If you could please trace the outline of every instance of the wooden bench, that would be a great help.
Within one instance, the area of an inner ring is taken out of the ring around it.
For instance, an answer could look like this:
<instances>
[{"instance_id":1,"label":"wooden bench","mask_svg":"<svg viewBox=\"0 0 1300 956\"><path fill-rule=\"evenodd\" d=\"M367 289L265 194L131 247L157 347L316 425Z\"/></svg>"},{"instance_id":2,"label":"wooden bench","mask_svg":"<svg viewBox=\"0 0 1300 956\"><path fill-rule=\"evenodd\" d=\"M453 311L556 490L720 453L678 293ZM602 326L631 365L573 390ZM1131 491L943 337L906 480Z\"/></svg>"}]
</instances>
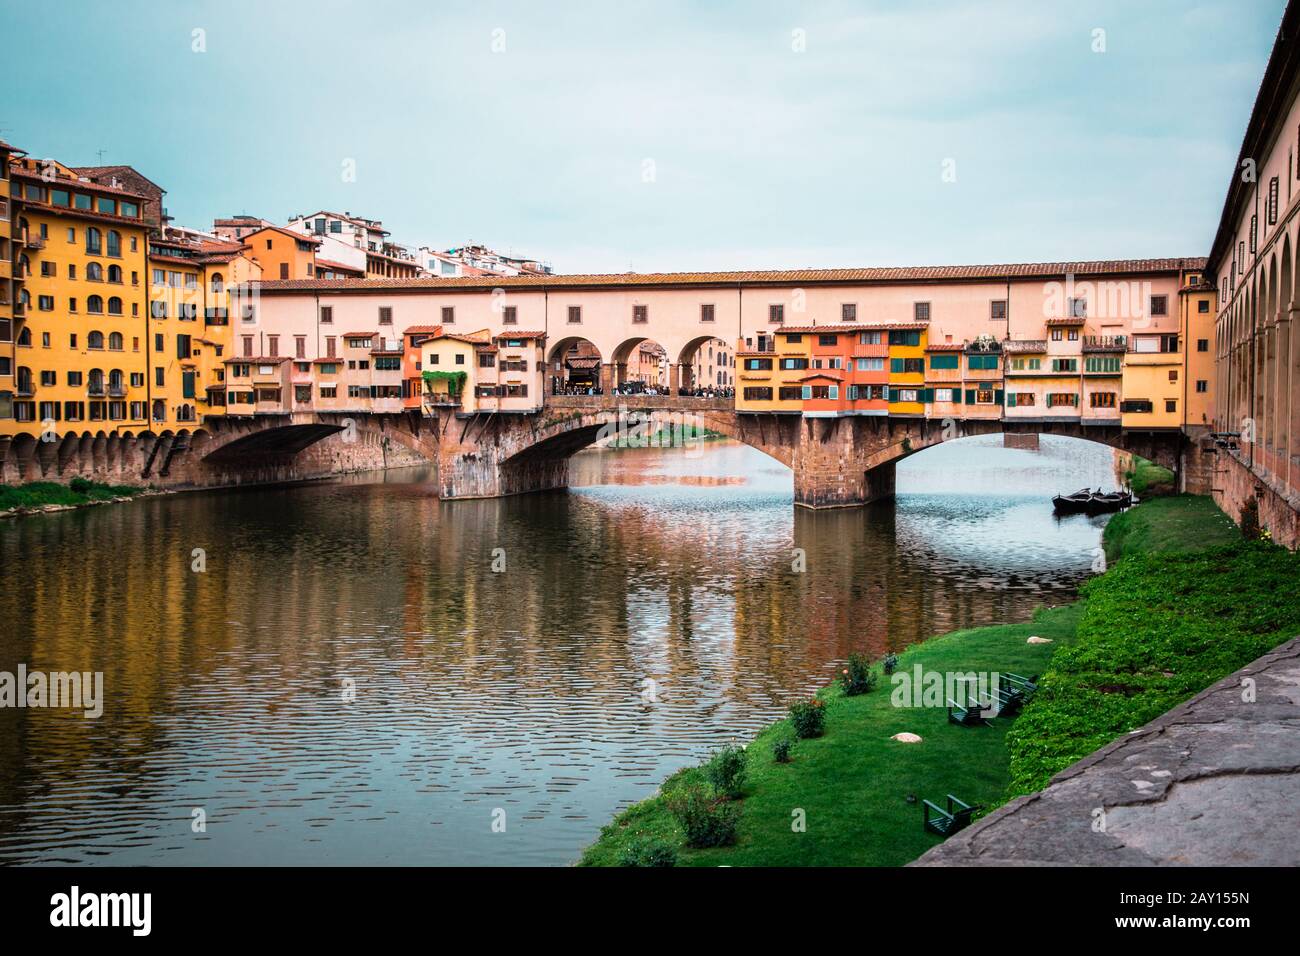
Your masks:
<instances>
[{"instance_id":1,"label":"wooden bench","mask_svg":"<svg viewBox=\"0 0 1300 956\"><path fill-rule=\"evenodd\" d=\"M947 704L947 715L949 723L954 723L964 726L977 726L986 725L987 721L982 715L982 706L976 699L969 699L964 706L949 698Z\"/></svg>"},{"instance_id":2,"label":"wooden bench","mask_svg":"<svg viewBox=\"0 0 1300 956\"><path fill-rule=\"evenodd\" d=\"M946 837L970 825L972 816L981 807L968 805L949 793L946 797L946 810L928 800L923 800L923 821L925 830Z\"/></svg>"},{"instance_id":3,"label":"wooden bench","mask_svg":"<svg viewBox=\"0 0 1300 956\"><path fill-rule=\"evenodd\" d=\"M1015 687L1004 687L1000 684L997 692L998 702L998 716L1015 717L1021 710L1026 700L1025 692Z\"/></svg>"}]
</instances>

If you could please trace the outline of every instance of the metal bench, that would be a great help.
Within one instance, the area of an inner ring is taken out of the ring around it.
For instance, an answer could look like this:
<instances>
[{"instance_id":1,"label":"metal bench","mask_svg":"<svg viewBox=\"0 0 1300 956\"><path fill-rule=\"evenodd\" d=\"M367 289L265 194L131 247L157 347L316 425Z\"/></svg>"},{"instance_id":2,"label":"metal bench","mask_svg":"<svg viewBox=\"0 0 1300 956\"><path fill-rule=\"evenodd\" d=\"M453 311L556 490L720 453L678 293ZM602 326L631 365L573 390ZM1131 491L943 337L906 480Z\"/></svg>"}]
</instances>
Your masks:
<instances>
[{"instance_id":1,"label":"metal bench","mask_svg":"<svg viewBox=\"0 0 1300 956\"><path fill-rule=\"evenodd\" d=\"M946 810L928 800L923 800L923 813L924 829L941 836L947 837L971 824L972 815L981 807L969 805L949 793L946 797Z\"/></svg>"}]
</instances>

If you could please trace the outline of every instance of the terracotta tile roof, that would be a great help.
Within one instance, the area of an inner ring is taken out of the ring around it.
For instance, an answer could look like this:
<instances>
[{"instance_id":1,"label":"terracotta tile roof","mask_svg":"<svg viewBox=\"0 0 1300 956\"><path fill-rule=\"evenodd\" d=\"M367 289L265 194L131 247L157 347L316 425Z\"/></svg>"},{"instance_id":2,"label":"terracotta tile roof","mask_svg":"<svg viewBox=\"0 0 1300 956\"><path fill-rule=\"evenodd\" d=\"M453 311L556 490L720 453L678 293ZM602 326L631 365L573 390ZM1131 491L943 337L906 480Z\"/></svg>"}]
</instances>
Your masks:
<instances>
[{"instance_id":1,"label":"terracotta tile roof","mask_svg":"<svg viewBox=\"0 0 1300 956\"><path fill-rule=\"evenodd\" d=\"M497 287L549 289L594 287L681 286L730 284L802 285L826 283L877 283L975 281L997 281L1009 279L1056 279L1068 274L1080 276L1152 274L1204 268L1205 258L1144 259L1041 263L764 271L540 275L428 278L378 278L358 280L326 280L331 291L384 292L400 289L423 290L486 289ZM289 293L322 288L321 281L300 280L265 280L260 284L264 293Z\"/></svg>"},{"instance_id":2,"label":"terracotta tile roof","mask_svg":"<svg viewBox=\"0 0 1300 956\"><path fill-rule=\"evenodd\" d=\"M374 355L381 355L386 356L397 355L399 356L404 354L404 350L400 347L395 349L383 348L375 348L371 349L369 354Z\"/></svg>"},{"instance_id":3,"label":"terracotta tile roof","mask_svg":"<svg viewBox=\"0 0 1300 956\"><path fill-rule=\"evenodd\" d=\"M364 269L351 266L331 260L318 257L316 261L317 268L324 268L332 270L343 271L355 274L359 276L364 275Z\"/></svg>"},{"instance_id":4,"label":"terracotta tile roof","mask_svg":"<svg viewBox=\"0 0 1300 956\"><path fill-rule=\"evenodd\" d=\"M312 364L316 365L325 364L342 364L343 360L337 356L323 356L312 360Z\"/></svg>"},{"instance_id":5,"label":"terracotta tile roof","mask_svg":"<svg viewBox=\"0 0 1300 956\"><path fill-rule=\"evenodd\" d=\"M929 342L924 350L929 351L962 351L965 347L965 343L939 343Z\"/></svg>"},{"instance_id":6,"label":"terracotta tile roof","mask_svg":"<svg viewBox=\"0 0 1300 956\"><path fill-rule=\"evenodd\" d=\"M11 165L11 175L16 178L40 182L53 188L64 188L81 189L87 192L110 194L136 200L142 203L149 201L150 197L122 188L96 182L86 182L74 177L58 176L53 180L46 180L41 170L29 169L19 165Z\"/></svg>"},{"instance_id":7,"label":"terracotta tile roof","mask_svg":"<svg viewBox=\"0 0 1300 956\"><path fill-rule=\"evenodd\" d=\"M525 331L517 332L513 331L507 332L504 331L494 336L494 339L518 338L519 339L541 339L546 337L547 333L544 331Z\"/></svg>"},{"instance_id":8,"label":"terracotta tile roof","mask_svg":"<svg viewBox=\"0 0 1300 956\"><path fill-rule=\"evenodd\" d=\"M600 364L600 358L592 356L577 356L564 359L566 365L572 368L594 368Z\"/></svg>"},{"instance_id":9,"label":"terracotta tile roof","mask_svg":"<svg viewBox=\"0 0 1300 956\"><path fill-rule=\"evenodd\" d=\"M1053 317L1046 320L1045 324L1050 327L1055 326L1079 326L1085 324L1086 319L1082 317Z\"/></svg>"},{"instance_id":10,"label":"terracotta tile roof","mask_svg":"<svg viewBox=\"0 0 1300 956\"><path fill-rule=\"evenodd\" d=\"M298 240L308 242L318 246L321 244L321 240L311 236L293 231L273 224L266 224L249 233L246 238L250 239L262 232L270 230ZM298 281L315 284L318 280L280 280L292 283ZM320 280L330 283L343 280ZM261 284L265 286L265 281Z\"/></svg>"},{"instance_id":11,"label":"terracotta tile roof","mask_svg":"<svg viewBox=\"0 0 1300 956\"><path fill-rule=\"evenodd\" d=\"M376 331L357 331L343 333L342 337L346 339L351 338L374 338L380 334Z\"/></svg>"},{"instance_id":12,"label":"terracotta tile roof","mask_svg":"<svg viewBox=\"0 0 1300 956\"><path fill-rule=\"evenodd\" d=\"M442 325L416 325L407 327L403 333L404 335L411 334L427 334L436 335L441 333Z\"/></svg>"},{"instance_id":13,"label":"terracotta tile roof","mask_svg":"<svg viewBox=\"0 0 1300 956\"><path fill-rule=\"evenodd\" d=\"M252 365L269 364L279 364L290 360L288 357L280 356L275 357L265 356L240 356L229 358L224 360L223 364L248 364Z\"/></svg>"},{"instance_id":14,"label":"terracotta tile roof","mask_svg":"<svg viewBox=\"0 0 1300 956\"><path fill-rule=\"evenodd\" d=\"M837 382L842 380L842 376L840 372L836 370L813 370L807 375L796 381L804 382L822 378L829 379Z\"/></svg>"},{"instance_id":15,"label":"terracotta tile roof","mask_svg":"<svg viewBox=\"0 0 1300 956\"><path fill-rule=\"evenodd\" d=\"M148 183L160 191L166 193L165 189L145 176L132 166L123 164L113 165L70 167L78 175L93 179L102 176L129 172Z\"/></svg>"}]
</instances>

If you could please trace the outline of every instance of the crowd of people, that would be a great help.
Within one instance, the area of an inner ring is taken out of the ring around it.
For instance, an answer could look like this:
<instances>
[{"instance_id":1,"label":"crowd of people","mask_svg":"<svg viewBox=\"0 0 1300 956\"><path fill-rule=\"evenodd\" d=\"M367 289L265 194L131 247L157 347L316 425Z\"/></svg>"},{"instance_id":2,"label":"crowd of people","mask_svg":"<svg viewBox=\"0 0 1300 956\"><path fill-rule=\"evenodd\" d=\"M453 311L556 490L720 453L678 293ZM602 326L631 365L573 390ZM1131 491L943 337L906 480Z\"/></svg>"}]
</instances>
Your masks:
<instances>
[{"instance_id":1,"label":"crowd of people","mask_svg":"<svg viewBox=\"0 0 1300 956\"><path fill-rule=\"evenodd\" d=\"M552 394L559 396L599 396L604 394L604 389L598 385L587 383L577 383L564 381L552 378ZM626 395L665 396L673 394L671 390L665 386L634 381L614 388L610 394L622 396ZM692 387L678 387L676 394L682 397L723 398L734 398L735 391L733 387L713 386Z\"/></svg>"}]
</instances>

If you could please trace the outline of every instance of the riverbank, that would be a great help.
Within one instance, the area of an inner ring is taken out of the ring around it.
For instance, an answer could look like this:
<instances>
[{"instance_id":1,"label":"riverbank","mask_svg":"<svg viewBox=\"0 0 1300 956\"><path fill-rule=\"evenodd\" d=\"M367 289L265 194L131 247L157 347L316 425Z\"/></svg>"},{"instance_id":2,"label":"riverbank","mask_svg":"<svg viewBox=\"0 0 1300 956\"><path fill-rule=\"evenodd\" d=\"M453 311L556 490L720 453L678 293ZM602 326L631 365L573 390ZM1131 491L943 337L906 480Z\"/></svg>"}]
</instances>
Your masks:
<instances>
[{"instance_id":1,"label":"riverbank","mask_svg":"<svg viewBox=\"0 0 1300 956\"><path fill-rule=\"evenodd\" d=\"M995 719L989 727L966 728L949 725L943 707L892 707L888 681L863 696L845 697L837 687L820 692L827 717L824 737L796 742L790 764L775 763L771 745L790 734L788 720L772 724L747 747L741 814L735 846L702 850L684 848L682 831L667 807L672 795L706 780L701 768L685 769L667 780L657 795L620 813L583 856L583 865L618 865L628 845L653 840L676 849L678 865L902 865L941 841L922 829L920 799L942 803L946 793L988 808L1045 783L1054 772L1197 692L1300 630L1300 612L1290 598L1300 577L1300 557L1269 545L1246 541L1208 499L1179 496L1152 500L1112 520L1104 539L1116 562L1108 572L1086 583L1076 604L1037 612L1032 622L956 632L915 645L899 655L898 671L993 671L1043 675L1040 692L1017 720ZM920 735L922 743L905 744L890 739L902 731ZM1053 643L1026 644L1035 634ZM807 829L797 831L800 810Z\"/></svg>"},{"instance_id":2,"label":"riverbank","mask_svg":"<svg viewBox=\"0 0 1300 956\"><path fill-rule=\"evenodd\" d=\"M62 511L83 507L130 500L150 491L147 487L139 486L105 484L75 477L69 484L44 481L15 485L0 485L0 518L29 514Z\"/></svg>"}]
</instances>

